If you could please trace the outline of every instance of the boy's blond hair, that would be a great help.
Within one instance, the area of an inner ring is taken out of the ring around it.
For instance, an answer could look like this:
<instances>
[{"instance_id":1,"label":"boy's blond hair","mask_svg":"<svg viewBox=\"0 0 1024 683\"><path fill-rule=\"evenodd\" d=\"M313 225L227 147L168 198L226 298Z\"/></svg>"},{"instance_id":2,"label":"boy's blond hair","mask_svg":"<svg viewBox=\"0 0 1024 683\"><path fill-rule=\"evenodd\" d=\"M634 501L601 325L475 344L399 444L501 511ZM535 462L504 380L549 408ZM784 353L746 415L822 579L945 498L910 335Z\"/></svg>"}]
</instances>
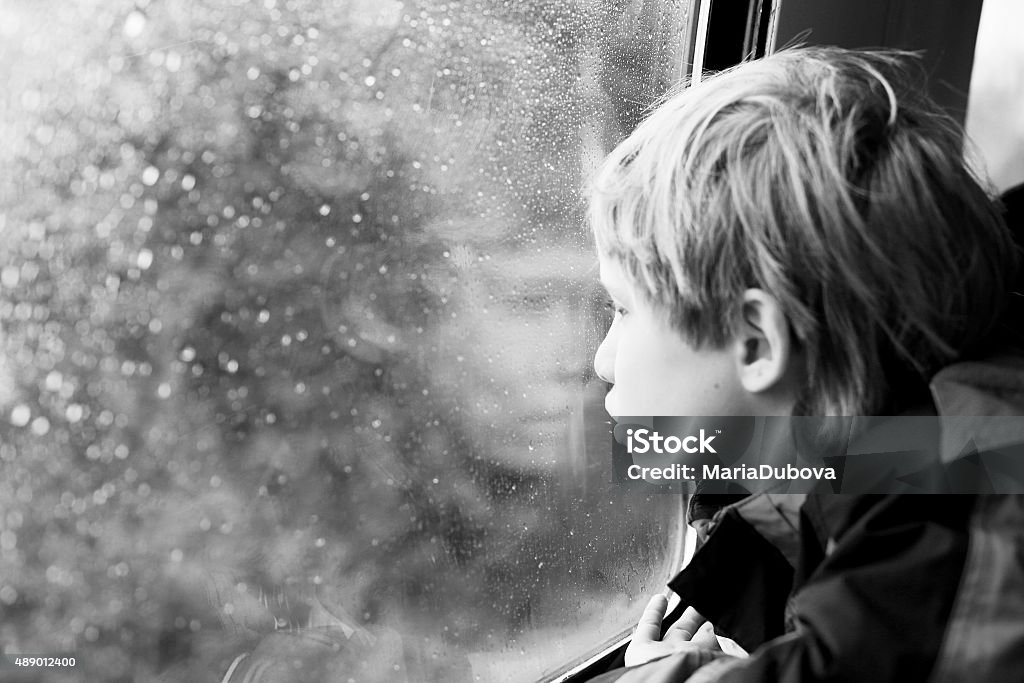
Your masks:
<instances>
[{"instance_id":1,"label":"boy's blond hair","mask_svg":"<svg viewBox=\"0 0 1024 683\"><path fill-rule=\"evenodd\" d=\"M916 87L906 54L849 51L836 48L796 48L731 69L668 97L605 161L592 183L590 218L600 253L621 262L643 296L666 312L674 327L692 344L720 347L734 335L743 289L757 286L778 298L803 362L803 391L797 412L819 415L873 414L895 407L892 397L912 383L922 389L935 371L977 346L996 325L1016 263L1017 251L995 207L963 160L961 128Z\"/></svg>"}]
</instances>

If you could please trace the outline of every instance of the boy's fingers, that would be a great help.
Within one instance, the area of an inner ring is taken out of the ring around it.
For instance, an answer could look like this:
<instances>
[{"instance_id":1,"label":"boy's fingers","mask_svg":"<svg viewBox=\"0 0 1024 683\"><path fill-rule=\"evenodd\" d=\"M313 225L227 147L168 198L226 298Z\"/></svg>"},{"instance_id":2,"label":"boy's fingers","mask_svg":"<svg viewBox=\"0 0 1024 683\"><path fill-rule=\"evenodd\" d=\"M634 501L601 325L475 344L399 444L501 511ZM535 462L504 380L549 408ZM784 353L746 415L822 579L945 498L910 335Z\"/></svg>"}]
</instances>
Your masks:
<instances>
[{"instance_id":1,"label":"boy's fingers","mask_svg":"<svg viewBox=\"0 0 1024 683\"><path fill-rule=\"evenodd\" d=\"M704 649L717 650L722 650L719 644L712 625L709 621L704 624L700 627L690 640L694 644Z\"/></svg>"},{"instance_id":2,"label":"boy's fingers","mask_svg":"<svg viewBox=\"0 0 1024 683\"><path fill-rule=\"evenodd\" d=\"M634 641L659 641L661 632L661 623L667 608L668 602L666 596L658 594L652 597L645 609L640 619L633 638Z\"/></svg>"},{"instance_id":3,"label":"boy's fingers","mask_svg":"<svg viewBox=\"0 0 1024 683\"><path fill-rule=\"evenodd\" d=\"M670 626L665 635L666 641L670 636L674 639L690 641L700 628L707 620L694 608L690 605L684 612L677 621Z\"/></svg>"}]
</instances>

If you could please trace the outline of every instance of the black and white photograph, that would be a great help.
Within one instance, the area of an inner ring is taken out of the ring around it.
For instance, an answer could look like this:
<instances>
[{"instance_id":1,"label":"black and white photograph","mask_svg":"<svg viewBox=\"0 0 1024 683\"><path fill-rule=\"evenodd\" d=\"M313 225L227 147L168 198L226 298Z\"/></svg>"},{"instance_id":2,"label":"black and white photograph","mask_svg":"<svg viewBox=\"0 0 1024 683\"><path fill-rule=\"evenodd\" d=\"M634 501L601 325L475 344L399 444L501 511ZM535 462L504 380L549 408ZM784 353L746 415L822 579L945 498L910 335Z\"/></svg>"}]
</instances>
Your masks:
<instances>
[{"instance_id":1,"label":"black and white photograph","mask_svg":"<svg viewBox=\"0 0 1024 683\"><path fill-rule=\"evenodd\" d=\"M1024 48L1022 0L0 0L0 683L933 683L1024 683Z\"/></svg>"}]
</instances>

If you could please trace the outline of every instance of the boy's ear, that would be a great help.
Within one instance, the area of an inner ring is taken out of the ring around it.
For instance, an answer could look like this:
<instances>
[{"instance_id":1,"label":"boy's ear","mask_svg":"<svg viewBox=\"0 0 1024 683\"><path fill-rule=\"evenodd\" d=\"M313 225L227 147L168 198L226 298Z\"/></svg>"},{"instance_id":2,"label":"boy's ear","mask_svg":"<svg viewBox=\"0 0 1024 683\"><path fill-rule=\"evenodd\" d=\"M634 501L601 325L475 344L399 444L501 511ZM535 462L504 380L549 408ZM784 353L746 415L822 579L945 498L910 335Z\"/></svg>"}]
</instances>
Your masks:
<instances>
[{"instance_id":1,"label":"boy's ear","mask_svg":"<svg viewBox=\"0 0 1024 683\"><path fill-rule=\"evenodd\" d=\"M760 289L752 288L744 291L742 296L740 324L735 338L738 376L743 387L750 393L762 393L781 386L789 370L793 352L787 319L775 297Z\"/></svg>"}]
</instances>

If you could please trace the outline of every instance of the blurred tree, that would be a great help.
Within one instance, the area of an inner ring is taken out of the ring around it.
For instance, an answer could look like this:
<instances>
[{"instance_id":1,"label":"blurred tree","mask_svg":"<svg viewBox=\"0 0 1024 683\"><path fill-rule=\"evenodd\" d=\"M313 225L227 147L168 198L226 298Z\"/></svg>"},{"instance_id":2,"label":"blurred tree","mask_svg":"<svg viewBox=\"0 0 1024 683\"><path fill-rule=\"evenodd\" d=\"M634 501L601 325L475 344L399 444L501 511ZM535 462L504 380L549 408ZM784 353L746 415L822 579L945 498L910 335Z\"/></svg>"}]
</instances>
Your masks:
<instances>
[{"instance_id":1,"label":"blurred tree","mask_svg":"<svg viewBox=\"0 0 1024 683\"><path fill-rule=\"evenodd\" d=\"M15 3L6 9L21 42L5 78L18 99L4 159L2 263L1 458L0 604L3 642L35 652L76 651L87 680L218 680L237 655L258 648L284 656L296 628L331 634L349 650L317 675L350 667L368 680L391 680L390 664L413 668L417 680L457 680L469 671L458 651L499 647L525 631L599 595L633 594L663 552L667 534L645 508L594 496L580 500L565 484L564 441L552 440L532 456L531 420L554 420L541 377L552 375L552 365L521 366L530 354L560 364L585 325L586 272L553 273L565 260L545 260L531 283L522 254L582 253L578 187L588 153L579 132L596 101L583 73L629 16L656 22L644 3L466 2L165 2ZM627 129L663 83L661 62L635 63L628 54L599 76L620 107L614 117ZM604 490L606 462L586 466L582 487ZM381 643L398 637L401 659L380 659ZM525 351L501 356L510 336L526 339ZM572 359L561 391L579 392ZM46 37L29 26L50 14L54 23ZM619 536L609 536L603 518L620 515ZM532 338L524 328L539 321L549 332ZM61 59L33 61L59 47Z\"/></svg>"}]
</instances>

